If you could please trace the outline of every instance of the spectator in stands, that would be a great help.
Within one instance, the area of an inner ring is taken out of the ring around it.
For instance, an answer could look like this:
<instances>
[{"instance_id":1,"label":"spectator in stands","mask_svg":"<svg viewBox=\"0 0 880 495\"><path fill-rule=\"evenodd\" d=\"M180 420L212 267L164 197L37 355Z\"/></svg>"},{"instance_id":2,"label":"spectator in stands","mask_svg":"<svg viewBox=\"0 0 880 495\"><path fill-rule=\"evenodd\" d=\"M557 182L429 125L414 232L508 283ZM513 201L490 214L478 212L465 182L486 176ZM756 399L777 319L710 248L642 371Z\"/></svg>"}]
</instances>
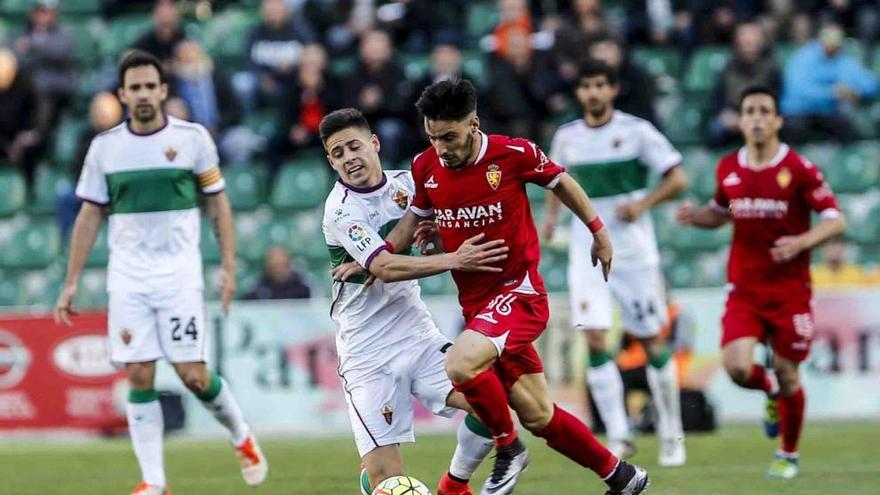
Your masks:
<instances>
[{"instance_id":1,"label":"spectator in stands","mask_svg":"<svg viewBox=\"0 0 880 495\"><path fill-rule=\"evenodd\" d=\"M303 276L297 272L285 248L278 246L272 246L267 250L264 263L264 273L256 285L245 295L243 299L256 300L287 299L302 299L311 297L311 289Z\"/></svg>"},{"instance_id":2,"label":"spectator in stands","mask_svg":"<svg viewBox=\"0 0 880 495\"><path fill-rule=\"evenodd\" d=\"M165 70L170 71L176 45L186 37L181 28L180 18L175 0L156 0L152 14L152 28L134 43L133 48L141 49L156 56L162 63Z\"/></svg>"},{"instance_id":3,"label":"spectator in stands","mask_svg":"<svg viewBox=\"0 0 880 495\"><path fill-rule=\"evenodd\" d=\"M20 65L14 53L7 49L0 49L0 161L7 162L22 169L28 185L32 184L33 177L37 162L38 154L42 146L48 127L47 114L44 102L39 98L32 75Z\"/></svg>"},{"instance_id":4,"label":"spectator in stands","mask_svg":"<svg viewBox=\"0 0 880 495\"><path fill-rule=\"evenodd\" d=\"M261 4L261 22L249 35L246 52L249 71L245 77L238 83L245 97L245 104L251 109L255 103L269 104L282 95L284 87L293 80L305 44L315 41L315 36L309 24L300 16L294 16L284 0L263 0Z\"/></svg>"},{"instance_id":5,"label":"spectator in stands","mask_svg":"<svg viewBox=\"0 0 880 495\"><path fill-rule=\"evenodd\" d=\"M605 62L618 72L618 94L615 100L615 108L647 120L659 128L653 105L655 90L655 84L653 78L637 64L631 60L620 41L615 38L605 38L595 42L590 46L589 53L590 57Z\"/></svg>"},{"instance_id":6,"label":"spectator in stands","mask_svg":"<svg viewBox=\"0 0 880 495\"><path fill-rule=\"evenodd\" d=\"M491 90L488 95L487 108L490 119L489 129L495 132L512 135L528 136L534 139L540 139L542 121L549 115L550 107L565 101L560 84L549 64L549 57L536 53L531 46L529 33L521 31L512 33L508 37L507 50L505 55L496 53L491 57L489 83Z\"/></svg>"},{"instance_id":7,"label":"spectator in stands","mask_svg":"<svg viewBox=\"0 0 880 495\"><path fill-rule=\"evenodd\" d=\"M573 0L574 19L564 23L557 32L553 49L560 78L566 83L573 84L577 77L577 64L585 56L585 51L591 43L597 40L612 37L613 31L609 26L602 10L601 0Z\"/></svg>"},{"instance_id":8,"label":"spectator in stands","mask_svg":"<svg viewBox=\"0 0 880 495\"><path fill-rule=\"evenodd\" d=\"M821 29L818 37L796 51L785 67L781 103L781 109L785 120L783 132L787 141L797 143L809 140L815 132L819 138L833 137L842 142L848 142L856 137L849 115L859 102L877 95L878 82L874 74L842 50L845 40L845 34L840 24L828 23Z\"/></svg>"},{"instance_id":9,"label":"spectator in stands","mask_svg":"<svg viewBox=\"0 0 880 495\"><path fill-rule=\"evenodd\" d=\"M714 107L715 117L710 126L710 145L714 147L725 146L738 139L741 134L739 127L739 115L738 111L741 95L744 89L756 85L769 88L778 95L781 87L781 72L773 54L769 49L764 31L760 24L751 22L737 25L734 42L734 53L720 75L716 86Z\"/></svg>"},{"instance_id":10,"label":"spectator in stands","mask_svg":"<svg viewBox=\"0 0 880 495\"><path fill-rule=\"evenodd\" d=\"M76 90L76 59L73 51L74 43L73 33L69 29L58 26L58 0L38 0L33 5L25 33L15 41L15 50L22 63L31 71L37 93L44 102L49 126L54 125L60 112L69 105Z\"/></svg>"},{"instance_id":11,"label":"spectator in stands","mask_svg":"<svg viewBox=\"0 0 880 495\"><path fill-rule=\"evenodd\" d=\"M192 113L186 101L182 98L178 96L170 96L165 100L163 107L164 112L169 116L188 121L192 121Z\"/></svg>"},{"instance_id":12,"label":"spectator in stands","mask_svg":"<svg viewBox=\"0 0 880 495\"><path fill-rule=\"evenodd\" d=\"M226 141L227 133L239 124L242 118L242 108L227 76L220 68L216 67L197 41L191 40L183 40L176 46L172 76L170 82L170 94L183 98L191 113L191 120L201 124L207 128L217 142L223 159L229 158L224 151L230 147Z\"/></svg>"},{"instance_id":13,"label":"spectator in stands","mask_svg":"<svg viewBox=\"0 0 880 495\"><path fill-rule=\"evenodd\" d=\"M295 80L287 89L280 102L282 110L278 136L274 139L270 165L273 175L286 157L299 150L311 147L320 148L319 125L324 116L331 111L339 107L339 99L338 82L327 72L327 55L325 50L320 44L310 44L305 47Z\"/></svg>"},{"instance_id":14,"label":"spectator in stands","mask_svg":"<svg viewBox=\"0 0 880 495\"><path fill-rule=\"evenodd\" d=\"M533 31L533 24L527 1L525 0L498 0L497 4L500 16L499 21L492 34L492 50L496 53L503 57L508 56L510 41L511 36L520 36L521 32L531 34Z\"/></svg>"},{"instance_id":15,"label":"spectator in stands","mask_svg":"<svg viewBox=\"0 0 880 495\"><path fill-rule=\"evenodd\" d=\"M68 173L69 177L75 182L80 175L85 158L92 140L96 135L119 124L123 120L124 114L123 109L117 97L109 92L99 92L92 98L89 108L89 126L83 130L78 139L76 156ZM82 202L75 196L74 183L72 182L69 187L57 191L55 204L56 216L61 232L62 239L66 239L74 223Z\"/></svg>"},{"instance_id":16,"label":"spectator in stands","mask_svg":"<svg viewBox=\"0 0 880 495\"><path fill-rule=\"evenodd\" d=\"M438 44L432 49L430 60L430 65L428 71L415 85L415 93L419 93L422 89L435 82L456 78L466 77L463 72L462 61L462 54L457 46L450 44Z\"/></svg>"},{"instance_id":17,"label":"spectator in stands","mask_svg":"<svg viewBox=\"0 0 880 495\"><path fill-rule=\"evenodd\" d=\"M822 249L822 262L811 267L811 276L814 287L833 287L857 285L864 285L870 283L870 279L861 266L851 261L848 251L848 246L843 238L838 237L826 243Z\"/></svg>"},{"instance_id":18,"label":"spectator in stands","mask_svg":"<svg viewBox=\"0 0 880 495\"><path fill-rule=\"evenodd\" d=\"M358 65L354 71L343 83L342 89L343 101L341 105L355 107L361 110L381 140L383 160L390 163L397 163L410 151L418 140L413 138L414 131L408 124L411 120L412 85L407 79L403 70L393 59L393 46L387 33L375 30L364 33L360 41Z\"/></svg>"}]
</instances>

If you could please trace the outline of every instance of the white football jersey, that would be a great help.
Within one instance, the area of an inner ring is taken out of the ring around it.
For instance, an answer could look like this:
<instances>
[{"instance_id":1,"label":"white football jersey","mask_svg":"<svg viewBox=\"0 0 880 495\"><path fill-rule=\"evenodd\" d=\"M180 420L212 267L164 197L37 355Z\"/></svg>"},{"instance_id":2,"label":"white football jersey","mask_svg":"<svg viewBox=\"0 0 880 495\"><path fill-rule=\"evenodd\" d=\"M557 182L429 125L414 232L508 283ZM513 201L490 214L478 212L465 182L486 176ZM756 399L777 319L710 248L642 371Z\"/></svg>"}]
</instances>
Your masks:
<instances>
[{"instance_id":1,"label":"white football jersey","mask_svg":"<svg viewBox=\"0 0 880 495\"><path fill-rule=\"evenodd\" d=\"M349 370L363 366L375 366L383 354L391 355L388 349L429 332L438 332L427 308L420 298L420 288L416 280L387 283L377 280L368 287L364 287L365 276L359 276L344 282L334 282L331 316L337 327L337 349L343 368ZM411 204L415 190L410 171L384 171L383 182L376 187L365 189L354 188L337 181L326 200L323 221L323 233L329 250L332 267L355 260L366 268L380 252L387 249L384 237L403 216Z\"/></svg>"},{"instance_id":2,"label":"white football jersey","mask_svg":"<svg viewBox=\"0 0 880 495\"><path fill-rule=\"evenodd\" d=\"M623 222L616 216L616 208L623 203L641 199L648 193L649 173L663 175L682 161L682 156L650 122L620 111L615 111L610 121L600 127L590 128L582 118L561 126L554 135L551 146L550 158L563 166L587 192L609 232L614 248L614 261L632 266L652 266L660 263L651 216L647 211L632 223ZM592 236L581 222L574 216L571 231L571 246L588 250L592 243Z\"/></svg>"},{"instance_id":3,"label":"white football jersey","mask_svg":"<svg viewBox=\"0 0 880 495\"><path fill-rule=\"evenodd\" d=\"M203 289L202 263L200 248L200 214L198 204L198 193L213 194L223 191L225 184L219 169L216 146L204 126L167 116L166 124L157 131L144 135L136 133L125 122L97 135L92 141L75 192L83 200L109 208L108 244L109 248L107 291L146 293L169 288L184 289Z\"/></svg>"}]
</instances>

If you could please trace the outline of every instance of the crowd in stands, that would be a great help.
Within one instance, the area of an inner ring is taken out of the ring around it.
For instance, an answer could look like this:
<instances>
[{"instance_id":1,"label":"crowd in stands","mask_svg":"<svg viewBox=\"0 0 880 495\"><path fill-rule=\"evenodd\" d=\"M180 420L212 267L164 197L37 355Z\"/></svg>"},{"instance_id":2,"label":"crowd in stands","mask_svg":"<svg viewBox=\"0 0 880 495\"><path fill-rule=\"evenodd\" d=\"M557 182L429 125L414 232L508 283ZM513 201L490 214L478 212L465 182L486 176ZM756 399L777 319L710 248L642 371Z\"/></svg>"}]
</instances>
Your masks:
<instances>
[{"instance_id":1,"label":"crowd in stands","mask_svg":"<svg viewBox=\"0 0 880 495\"><path fill-rule=\"evenodd\" d=\"M270 180L301 157L321 155L317 124L326 113L347 105L362 109L382 142L383 161L390 167L406 166L410 157L426 145L414 104L423 86L442 78L471 77L481 91L479 113L486 131L528 136L545 144L557 126L579 114L572 95L576 63L585 56L601 59L620 70L620 94L616 107L653 122L677 144L729 150L738 143L737 116L738 95L745 86L759 83L779 91L786 140L795 144L829 141L846 144L876 135L879 53L873 49L880 31L880 4L866 0L481 0L23 0L2 3L0 19L0 169L19 169L32 195L38 165L61 169L74 181L90 138L123 118L123 111L112 96L116 86L114 64L123 50L136 46L161 58L171 91L167 113L204 124L216 139L224 167L262 167ZM69 188L58 192L56 206L63 230L70 227L77 203ZM69 122L79 122L73 147L65 130Z\"/></svg>"}]
</instances>

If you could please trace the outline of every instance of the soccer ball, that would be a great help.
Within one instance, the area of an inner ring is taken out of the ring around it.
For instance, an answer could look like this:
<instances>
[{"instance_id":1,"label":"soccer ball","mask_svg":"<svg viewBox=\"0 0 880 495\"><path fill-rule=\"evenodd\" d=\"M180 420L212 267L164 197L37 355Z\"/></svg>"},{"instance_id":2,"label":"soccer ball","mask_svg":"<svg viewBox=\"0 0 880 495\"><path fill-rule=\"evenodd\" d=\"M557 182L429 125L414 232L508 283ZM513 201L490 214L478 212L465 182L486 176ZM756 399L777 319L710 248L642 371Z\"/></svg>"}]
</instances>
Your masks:
<instances>
[{"instance_id":1,"label":"soccer ball","mask_svg":"<svg viewBox=\"0 0 880 495\"><path fill-rule=\"evenodd\" d=\"M396 476L387 479L378 484L376 488L373 490L372 495L431 495L430 490L420 481L414 478L406 476Z\"/></svg>"}]
</instances>

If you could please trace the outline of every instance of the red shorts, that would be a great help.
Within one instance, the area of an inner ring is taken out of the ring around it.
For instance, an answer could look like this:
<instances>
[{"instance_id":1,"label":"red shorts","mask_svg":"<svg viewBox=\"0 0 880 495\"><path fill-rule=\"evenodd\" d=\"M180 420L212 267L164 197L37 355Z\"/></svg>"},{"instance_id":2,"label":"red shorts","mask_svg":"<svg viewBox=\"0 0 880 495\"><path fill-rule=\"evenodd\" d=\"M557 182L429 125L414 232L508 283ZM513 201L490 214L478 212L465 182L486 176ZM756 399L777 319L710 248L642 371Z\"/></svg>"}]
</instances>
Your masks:
<instances>
[{"instance_id":1,"label":"red shorts","mask_svg":"<svg viewBox=\"0 0 880 495\"><path fill-rule=\"evenodd\" d=\"M739 338L754 337L764 344L769 343L775 353L787 359L799 362L804 361L809 353L814 332L814 326L810 296L793 297L787 301L759 300L754 297L735 296L731 294L728 298L725 313L722 318L722 347Z\"/></svg>"},{"instance_id":2,"label":"red shorts","mask_svg":"<svg viewBox=\"0 0 880 495\"><path fill-rule=\"evenodd\" d=\"M487 336L495 345L499 355L494 367L495 371L508 391L523 374L541 373L545 370L533 343L546 328L549 317L549 303L546 294L527 294L510 291L499 294L483 307L465 314L466 328Z\"/></svg>"}]
</instances>

